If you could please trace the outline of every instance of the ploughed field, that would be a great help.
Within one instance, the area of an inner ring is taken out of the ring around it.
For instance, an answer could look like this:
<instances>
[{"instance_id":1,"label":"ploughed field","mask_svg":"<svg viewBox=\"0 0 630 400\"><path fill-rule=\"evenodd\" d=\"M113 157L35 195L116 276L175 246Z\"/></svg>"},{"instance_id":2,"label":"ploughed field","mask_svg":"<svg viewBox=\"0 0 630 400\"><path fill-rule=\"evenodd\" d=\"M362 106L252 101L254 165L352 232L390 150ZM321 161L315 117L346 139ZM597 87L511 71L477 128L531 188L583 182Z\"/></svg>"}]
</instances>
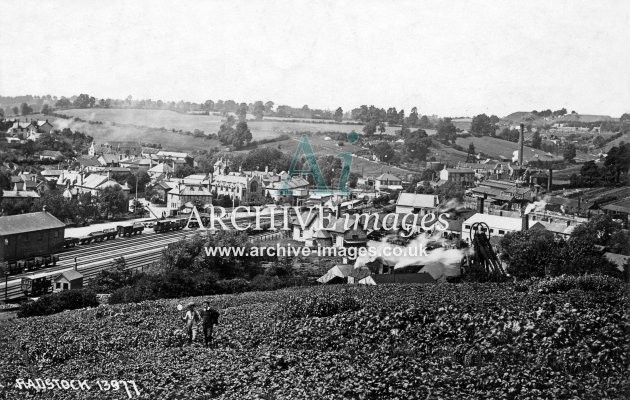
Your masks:
<instances>
[{"instance_id":1,"label":"ploughed field","mask_svg":"<svg viewBox=\"0 0 630 400\"><path fill-rule=\"evenodd\" d=\"M92 392L57 389L41 391L0 387L0 397L41 399L128 398L124 391L96 392L93 382L98 379L135 381L142 399L248 398L285 399L350 399L473 398L487 399L572 398L579 399L628 398L628 334L627 295L623 287L611 292L573 290L547 295L536 287L488 284L418 284L369 287L314 287L210 297L213 305L221 309L220 323L215 329L216 347L186 346L177 305L202 298L163 300L124 305L108 305L49 316L9 321L0 332L0 381L6 386L17 378L27 379L46 378L88 380Z\"/></svg>"}]
</instances>

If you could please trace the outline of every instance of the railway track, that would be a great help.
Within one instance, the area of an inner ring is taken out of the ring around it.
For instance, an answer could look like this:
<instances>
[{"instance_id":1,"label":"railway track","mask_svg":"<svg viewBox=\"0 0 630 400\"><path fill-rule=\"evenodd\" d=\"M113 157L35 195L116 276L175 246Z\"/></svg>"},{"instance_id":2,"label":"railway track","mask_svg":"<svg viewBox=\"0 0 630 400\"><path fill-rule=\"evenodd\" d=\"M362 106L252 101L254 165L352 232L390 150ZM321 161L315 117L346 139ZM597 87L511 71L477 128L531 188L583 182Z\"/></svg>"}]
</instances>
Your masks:
<instances>
[{"instance_id":1,"label":"railway track","mask_svg":"<svg viewBox=\"0 0 630 400\"><path fill-rule=\"evenodd\" d=\"M135 268L159 260L162 251L168 244L176 242L183 238L194 235L196 231L177 231L158 234L152 233L135 237L121 238L65 250L59 254L60 260L56 266L25 273L9 276L6 292L8 300L24 297L21 291L21 278L28 276L47 276L56 275L64 271L74 269L76 256L77 270L82 273L87 280L109 266L115 258L124 257L129 268ZM3 281L0 285L0 298L5 299L5 284Z\"/></svg>"},{"instance_id":2,"label":"railway track","mask_svg":"<svg viewBox=\"0 0 630 400\"><path fill-rule=\"evenodd\" d=\"M189 238L197 234L208 234L204 231L186 230L158 233L150 232L135 236L127 237L118 237L114 239L66 249L58 253L59 259L55 266L9 276L5 297L5 282L0 282L0 300L12 300L24 297L21 291L21 278L30 277L54 276L62 272L76 268L83 274L86 282L101 270L110 266L114 259L124 257L129 269L136 268L160 259L162 250L169 244L185 238ZM279 234L261 233L253 235L251 241L266 240L279 238Z\"/></svg>"}]
</instances>

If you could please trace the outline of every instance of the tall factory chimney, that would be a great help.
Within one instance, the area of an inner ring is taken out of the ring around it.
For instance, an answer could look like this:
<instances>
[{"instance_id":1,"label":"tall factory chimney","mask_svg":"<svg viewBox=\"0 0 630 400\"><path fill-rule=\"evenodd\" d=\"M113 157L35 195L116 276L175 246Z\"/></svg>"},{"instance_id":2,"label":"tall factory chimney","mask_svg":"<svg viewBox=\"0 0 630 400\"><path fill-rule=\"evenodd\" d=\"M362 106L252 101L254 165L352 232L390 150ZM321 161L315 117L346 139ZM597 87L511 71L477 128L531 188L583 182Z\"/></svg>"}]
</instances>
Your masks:
<instances>
[{"instance_id":1,"label":"tall factory chimney","mask_svg":"<svg viewBox=\"0 0 630 400\"><path fill-rule=\"evenodd\" d=\"M548 180L547 188L547 192L551 193L553 185L552 183L553 175L553 171L550 167L549 169Z\"/></svg>"},{"instance_id":2,"label":"tall factory chimney","mask_svg":"<svg viewBox=\"0 0 630 400\"><path fill-rule=\"evenodd\" d=\"M479 213L483 214L484 212L484 204L485 196L486 195L477 197L477 213Z\"/></svg>"},{"instance_id":3,"label":"tall factory chimney","mask_svg":"<svg viewBox=\"0 0 630 400\"><path fill-rule=\"evenodd\" d=\"M520 125L519 146L519 150L518 157L519 167L523 167L523 157L524 137L524 125L522 122Z\"/></svg>"}]
</instances>

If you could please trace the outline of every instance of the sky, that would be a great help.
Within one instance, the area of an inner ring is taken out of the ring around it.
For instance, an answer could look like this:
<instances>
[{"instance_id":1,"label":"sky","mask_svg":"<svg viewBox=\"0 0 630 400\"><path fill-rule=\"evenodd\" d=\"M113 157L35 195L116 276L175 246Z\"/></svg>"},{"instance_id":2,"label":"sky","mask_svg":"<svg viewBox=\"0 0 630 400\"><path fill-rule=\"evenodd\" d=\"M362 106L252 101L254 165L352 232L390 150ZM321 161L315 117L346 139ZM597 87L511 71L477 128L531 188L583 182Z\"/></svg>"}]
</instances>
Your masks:
<instances>
[{"instance_id":1,"label":"sky","mask_svg":"<svg viewBox=\"0 0 630 400\"><path fill-rule=\"evenodd\" d=\"M230 99L240 102L267 101L299 107L334 109L340 106L346 111L363 104L409 110L415 105L421 114L448 116L470 116L482 113L504 116L515 111L567 108L583 114L604 114L616 117L630 110L630 0L515 1L373 1L289 1L285 0L173 1L62 0L53 2L25 0L2 0L0 12L0 95L45 95L68 96L87 93L98 98L132 98L195 101Z\"/></svg>"}]
</instances>

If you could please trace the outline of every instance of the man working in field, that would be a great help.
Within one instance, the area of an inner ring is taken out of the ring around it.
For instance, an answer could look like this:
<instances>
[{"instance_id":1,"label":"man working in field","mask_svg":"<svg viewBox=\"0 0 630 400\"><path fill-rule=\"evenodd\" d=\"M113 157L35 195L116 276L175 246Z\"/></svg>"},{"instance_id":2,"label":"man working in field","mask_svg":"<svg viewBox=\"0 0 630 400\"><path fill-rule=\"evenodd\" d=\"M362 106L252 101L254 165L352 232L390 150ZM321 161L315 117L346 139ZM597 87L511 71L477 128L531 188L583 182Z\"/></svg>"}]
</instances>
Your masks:
<instances>
[{"instance_id":1,"label":"man working in field","mask_svg":"<svg viewBox=\"0 0 630 400\"><path fill-rule=\"evenodd\" d=\"M195 324L199 322L201 318L199 311L197 311L195 307L195 303L189 303L187 306L187 310L185 314L182 319L186 322L186 326L185 330L188 337L188 343L192 344L196 337L196 326Z\"/></svg>"},{"instance_id":2,"label":"man working in field","mask_svg":"<svg viewBox=\"0 0 630 400\"><path fill-rule=\"evenodd\" d=\"M213 326L218 323L219 313L216 309L212 308L208 300L203 302L204 306L201 312L202 328L203 333L204 345L206 348L210 344L212 340Z\"/></svg>"}]
</instances>

